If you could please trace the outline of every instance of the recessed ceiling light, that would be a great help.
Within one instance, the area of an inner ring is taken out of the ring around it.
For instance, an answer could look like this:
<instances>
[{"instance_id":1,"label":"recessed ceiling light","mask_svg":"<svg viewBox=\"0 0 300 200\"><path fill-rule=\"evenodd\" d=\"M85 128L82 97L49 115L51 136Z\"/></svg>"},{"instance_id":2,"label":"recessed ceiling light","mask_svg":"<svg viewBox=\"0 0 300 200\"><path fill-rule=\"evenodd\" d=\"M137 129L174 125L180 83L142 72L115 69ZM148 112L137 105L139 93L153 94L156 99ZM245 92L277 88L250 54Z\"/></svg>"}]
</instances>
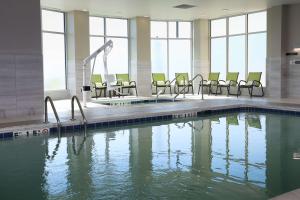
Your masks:
<instances>
[{"instance_id":1,"label":"recessed ceiling light","mask_svg":"<svg viewBox=\"0 0 300 200\"><path fill-rule=\"evenodd\" d=\"M185 4L181 4L173 7L176 8L183 9L187 9L191 8L196 7L195 5Z\"/></svg>"}]
</instances>

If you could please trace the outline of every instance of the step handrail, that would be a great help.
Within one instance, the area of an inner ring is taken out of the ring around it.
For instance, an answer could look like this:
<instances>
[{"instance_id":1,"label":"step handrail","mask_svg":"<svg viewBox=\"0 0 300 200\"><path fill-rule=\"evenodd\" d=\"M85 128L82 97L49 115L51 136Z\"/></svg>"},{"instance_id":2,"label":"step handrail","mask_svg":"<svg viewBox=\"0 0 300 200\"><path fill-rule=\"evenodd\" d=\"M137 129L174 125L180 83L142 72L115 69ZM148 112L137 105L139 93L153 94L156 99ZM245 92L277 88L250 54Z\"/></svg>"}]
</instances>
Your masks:
<instances>
[{"instance_id":1,"label":"step handrail","mask_svg":"<svg viewBox=\"0 0 300 200\"><path fill-rule=\"evenodd\" d=\"M74 111L75 113L74 108L74 102L76 99L76 102L79 108L81 115L83 119L84 125L84 133L86 136L87 126L87 120L84 113L80 102L77 96L73 96L71 100L71 113L72 117L71 120L75 120Z\"/></svg>"},{"instance_id":2,"label":"step handrail","mask_svg":"<svg viewBox=\"0 0 300 200\"><path fill-rule=\"evenodd\" d=\"M163 94L167 87L167 85L165 85L162 90L158 91L156 95L156 102L157 102L160 95ZM172 83L180 76L182 75L178 75L169 83L170 87Z\"/></svg>"},{"instance_id":3,"label":"step handrail","mask_svg":"<svg viewBox=\"0 0 300 200\"><path fill-rule=\"evenodd\" d=\"M202 75L200 74L198 74L194 76L193 79L192 79L188 82L193 82L196 78L200 78L201 82L201 96L202 100L204 99L203 94L203 84L204 80ZM179 93L175 95L175 98L174 96L173 101L175 101L175 100L181 93L182 92L184 92L184 97L185 95L185 89L190 85L188 84L186 85L185 85L181 91L179 91Z\"/></svg>"},{"instance_id":4,"label":"step handrail","mask_svg":"<svg viewBox=\"0 0 300 200\"><path fill-rule=\"evenodd\" d=\"M49 123L48 116L48 102L50 102L51 107L54 113L55 119L56 117L58 132L60 138L61 128L61 123L58 115L54 104L52 98L50 96L46 96L45 99L45 119L44 123Z\"/></svg>"}]
</instances>

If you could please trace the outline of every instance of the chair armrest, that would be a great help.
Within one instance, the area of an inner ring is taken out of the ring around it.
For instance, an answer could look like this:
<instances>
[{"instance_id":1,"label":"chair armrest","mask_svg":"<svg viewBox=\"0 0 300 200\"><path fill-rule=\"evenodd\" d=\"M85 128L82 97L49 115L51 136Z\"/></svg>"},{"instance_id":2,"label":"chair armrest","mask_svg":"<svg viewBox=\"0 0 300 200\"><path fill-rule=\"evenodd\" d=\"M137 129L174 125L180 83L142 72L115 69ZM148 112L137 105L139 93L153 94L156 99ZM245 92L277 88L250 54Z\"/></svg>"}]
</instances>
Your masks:
<instances>
[{"instance_id":1,"label":"chair armrest","mask_svg":"<svg viewBox=\"0 0 300 200\"><path fill-rule=\"evenodd\" d=\"M157 81L152 81L152 83L155 87L157 85Z\"/></svg>"},{"instance_id":2,"label":"chair armrest","mask_svg":"<svg viewBox=\"0 0 300 200\"><path fill-rule=\"evenodd\" d=\"M238 85L238 82L233 80L230 80L229 84L230 82L230 85L234 85L234 84Z\"/></svg>"},{"instance_id":3,"label":"chair armrest","mask_svg":"<svg viewBox=\"0 0 300 200\"><path fill-rule=\"evenodd\" d=\"M136 87L136 82L134 81L130 81L129 84L130 86L133 82L133 86L134 84Z\"/></svg>"},{"instance_id":4,"label":"chair armrest","mask_svg":"<svg viewBox=\"0 0 300 200\"><path fill-rule=\"evenodd\" d=\"M244 80L240 80L238 84L239 85L241 85L241 83L246 83L248 82Z\"/></svg>"},{"instance_id":5,"label":"chair armrest","mask_svg":"<svg viewBox=\"0 0 300 200\"><path fill-rule=\"evenodd\" d=\"M262 86L261 82L259 81L254 80L252 83L252 85L256 86L255 82L256 83L260 86L257 87Z\"/></svg>"}]
</instances>

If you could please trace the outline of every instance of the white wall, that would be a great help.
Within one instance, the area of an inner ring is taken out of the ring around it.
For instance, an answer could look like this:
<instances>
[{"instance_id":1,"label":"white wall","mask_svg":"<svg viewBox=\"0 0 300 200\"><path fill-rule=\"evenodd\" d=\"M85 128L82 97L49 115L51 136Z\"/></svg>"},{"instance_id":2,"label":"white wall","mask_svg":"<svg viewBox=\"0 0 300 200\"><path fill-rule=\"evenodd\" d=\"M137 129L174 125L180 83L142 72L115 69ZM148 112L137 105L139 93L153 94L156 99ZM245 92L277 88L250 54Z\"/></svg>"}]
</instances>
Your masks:
<instances>
[{"instance_id":1,"label":"white wall","mask_svg":"<svg viewBox=\"0 0 300 200\"><path fill-rule=\"evenodd\" d=\"M0 3L0 11L1 15L0 20L0 25L1 29L0 34L0 123L15 121L41 119L43 112L43 100L44 96L43 83L43 72L41 40L41 33L40 0L28 0L24 1L14 0L2 0Z\"/></svg>"}]
</instances>

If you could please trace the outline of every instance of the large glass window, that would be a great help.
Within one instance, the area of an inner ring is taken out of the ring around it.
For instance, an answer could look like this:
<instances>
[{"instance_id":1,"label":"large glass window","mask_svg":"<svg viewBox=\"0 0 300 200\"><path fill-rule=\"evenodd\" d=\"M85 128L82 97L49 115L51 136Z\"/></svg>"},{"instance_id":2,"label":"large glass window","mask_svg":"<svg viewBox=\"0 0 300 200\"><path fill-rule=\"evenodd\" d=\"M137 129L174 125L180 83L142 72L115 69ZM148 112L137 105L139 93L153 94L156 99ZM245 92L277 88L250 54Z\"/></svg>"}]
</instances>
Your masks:
<instances>
[{"instance_id":1,"label":"large glass window","mask_svg":"<svg viewBox=\"0 0 300 200\"><path fill-rule=\"evenodd\" d=\"M89 17L90 35L90 53L92 53L100 47L107 41L112 40L113 42L113 48L107 59L108 73L112 74L121 73L128 73L128 23L127 19L106 18L100 17ZM97 58L94 70L94 74L104 74L104 69L102 57L101 55Z\"/></svg>"},{"instance_id":2,"label":"large glass window","mask_svg":"<svg viewBox=\"0 0 300 200\"><path fill-rule=\"evenodd\" d=\"M239 72L239 79L246 79L248 72L262 72L261 82L265 87L266 73L266 33L267 27L266 11L253 13L247 15L243 15L214 20L211 21L211 72L221 72L220 78L225 79L227 72Z\"/></svg>"},{"instance_id":3,"label":"large glass window","mask_svg":"<svg viewBox=\"0 0 300 200\"><path fill-rule=\"evenodd\" d=\"M211 40L211 71L214 72L220 72L220 79L224 80L226 72L226 38L224 37L220 37L222 38L215 38Z\"/></svg>"},{"instance_id":4,"label":"large glass window","mask_svg":"<svg viewBox=\"0 0 300 200\"><path fill-rule=\"evenodd\" d=\"M192 34L192 26L191 22L184 22L174 21L170 22L162 21L151 21L151 58L152 72L157 73L165 73L167 77L171 80L175 78L175 73L188 72L191 76L191 58L192 54L191 50L192 40L191 42Z\"/></svg>"},{"instance_id":5,"label":"large glass window","mask_svg":"<svg viewBox=\"0 0 300 200\"><path fill-rule=\"evenodd\" d=\"M65 40L64 17L64 13L60 12L46 10L42 10L42 34L43 50L44 84L44 90L61 90L66 89L66 67L65 46Z\"/></svg>"}]
</instances>

